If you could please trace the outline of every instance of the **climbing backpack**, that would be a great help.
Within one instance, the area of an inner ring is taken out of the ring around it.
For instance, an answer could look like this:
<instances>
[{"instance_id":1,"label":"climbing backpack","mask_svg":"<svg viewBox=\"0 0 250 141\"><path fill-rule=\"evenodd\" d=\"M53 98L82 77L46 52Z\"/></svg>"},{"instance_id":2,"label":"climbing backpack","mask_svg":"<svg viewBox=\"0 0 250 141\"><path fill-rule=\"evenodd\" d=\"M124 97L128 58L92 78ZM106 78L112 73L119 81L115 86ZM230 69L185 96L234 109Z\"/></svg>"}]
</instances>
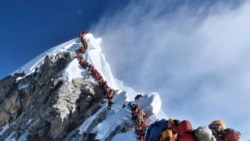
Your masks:
<instances>
[{"instance_id":1,"label":"climbing backpack","mask_svg":"<svg viewBox=\"0 0 250 141\"><path fill-rule=\"evenodd\" d=\"M194 135L193 134L192 129L193 131L190 121L186 120L182 120L184 121L180 122L180 124L176 126L177 140L178 141L196 141L196 139Z\"/></svg>"},{"instance_id":2,"label":"climbing backpack","mask_svg":"<svg viewBox=\"0 0 250 141\"><path fill-rule=\"evenodd\" d=\"M212 132L208 127L204 126L202 126L198 127L198 128L194 130L194 134L199 141L216 141L216 139L212 133Z\"/></svg>"},{"instance_id":3,"label":"climbing backpack","mask_svg":"<svg viewBox=\"0 0 250 141\"><path fill-rule=\"evenodd\" d=\"M224 137L224 141L239 141L241 136L241 133L240 132L230 128L226 128L228 129L223 130Z\"/></svg>"},{"instance_id":4,"label":"climbing backpack","mask_svg":"<svg viewBox=\"0 0 250 141\"><path fill-rule=\"evenodd\" d=\"M185 132L192 131L192 126L190 122L191 121L186 120L182 120L184 121L180 122L180 124L176 126L176 131L178 135L181 135L185 133Z\"/></svg>"},{"instance_id":5,"label":"climbing backpack","mask_svg":"<svg viewBox=\"0 0 250 141\"><path fill-rule=\"evenodd\" d=\"M149 141L159 141L159 138L163 129L167 128L167 122L169 122L165 119L162 119L155 122L156 123L151 124L152 126L150 128L150 133L148 133L149 135Z\"/></svg>"}]
</instances>

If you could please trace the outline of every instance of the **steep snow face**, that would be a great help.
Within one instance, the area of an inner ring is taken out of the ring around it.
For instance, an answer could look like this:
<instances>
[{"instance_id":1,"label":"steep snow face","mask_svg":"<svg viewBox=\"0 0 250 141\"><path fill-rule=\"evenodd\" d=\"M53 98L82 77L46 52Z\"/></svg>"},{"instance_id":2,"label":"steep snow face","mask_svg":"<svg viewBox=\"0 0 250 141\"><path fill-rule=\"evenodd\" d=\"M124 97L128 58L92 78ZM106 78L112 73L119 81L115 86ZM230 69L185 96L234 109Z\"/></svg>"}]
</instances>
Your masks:
<instances>
[{"instance_id":1,"label":"steep snow face","mask_svg":"<svg viewBox=\"0 0 250 141\"><path fill-rule=\"evenodd\" d=\"M92 132L97 134L96 139L101 140L105 140L109 136L111 132L115 132L116 128L125 124L129 124L133 126L133 122L131 120L131 112L129 108L122 109L122 105L124 101L136 103L140 104L141 108L143 108L146 112L150 118L148 119L148 123L155 121L158 117L161 107L161 100L158 93L152 93L145 95L139 100L134 101L134 97L139 93L131 88L124 86L122 82L115 79L111 71L110 66L107 62L100 46L101 41L100 37L96 39L92 34L86 34L85 38L88 44L88 49L86 53L81 56L92 65L94 66L107 82L109 86L114 89L118 89L121 91L114 98L114 104L111 111L108 114L105 120L99 124L94 128ZM89 75L87 71L80 66L77 59L75 59L69 64L63 73L69 82L70 80L77 78L83 78L91 82L95 82L93 78L87 76ZM113 141L120 140L118 141L125 140L137 140L136 136L133 130L131 130L125 133L120 133L112 139ZM105 109L102 109L94 115L88 118L79 128L79 134L83 134L88 128L99 113Z\"/></svg>"},{"instance_id":2,"label":"steep snow face","mask_svg":"<svg viewBox=\"0 0 250 141\"><path fill-rule=\"evenodd\" d=\"M105 56L102 52L101 43L101 38L96 38L91 34L86 34L84 38L87 42L88 46L88 50L81 56L88 62L95 67L107 82L108 86L116 90L119 90L113 99L114 103L111 110L107 112L106 119L100 123L90 132L96 134L96 139L100 140L104 140L110 136L110 134L116 132L118 127L119 128L122 126L129 126L133 127L133 122L131 119L131 111L129 106L122 108L123 103L136 103L140 105L142 109L144 109L148 117L149 117L147 123L153 122L160 117L159 113L161 113L161 100L159 94L155 92L153 93L145 94L138 100L134 100L134 97L139 93L131 88L124 85L123 82L118 80L113 76L109 63L106 61ZM30 74L36 71L37 68L44 63L44 59L46 55L51 56L56 56L57 53L62 52L70 52L74 54L81 44L79 39L74 39L69 41L48 50L32 60L22 67L19 71L24 71L26 75ZM97 84L88 71L81 67L76 57L69 63L65 69L61 72L67 82L72 82L73 79L80 78ZM126 132L116 134L112 139L112 141L118 141L125 140L136 141L137 139L133 128ZM82 134L87 131L91 125L93 121L97 117L99 113L103 113L106 109L106 104L105 107L101 108L97 113L85 120L79 128L79 134ZM30 133L26 132L22 137L23 140L26 136ZM19 89L25 88L27 86L25 85L19 87ZM22 79L21 77L16 80Z\"/></svg>"},{"instance_id":3,"label":"steep snow face","mask_svg":"<svg viewBox=\"0 0 250 141\"><path fill-rule=\"evenodd\" d=\"M118 89L121 91L113 99L115 103L112 107L112 109L109 113L104 121L99 124L94 128L92 132L97 134L96 139L101 140L105 140L109 136L111 132L115 132L116 128L125 124L129 124L133 124L133 122L131 123L131 112L129 107L122 109L122 105L124 101L136 103L140 104L141 108L143 108L147 113L149 117L154 117L149 119L155 121L161 108L161 100L158 93L151 93L142 97L140 100L134 100L134 98L138 93L131 88L124 86L122 82L115 79L112 73L109 65L105 59L105 57L100 46L101 40L100 38L96 39L94 37L92 34L86 34L85 38L88 44L88 48L87 52L82 56L88 62L94 66L107 82L109 86L114 89ZM68 66L65 70L64 74L68 79L70 81L75 78L84 78L89 73L80 67L76 60L73 60ZM130 132L120 134L113 138L113 140L118 140L122 139L131 140L137 140L135 135L133 131L128 131ZM99 114L97 113L91 117L84 122L79 129L81 134L87 130L87 128L95 117ZM94 81L93 79L88 81ZM103 109L99 111L100 113Z\"/></svg>"},{"instance_id":4,"label":"steep snow face","mask_svg":"<svg viewBox=\"0 0 250 141\"><path fill-rule=\"evenodd\" d=\"M106 80L108 85L114 89L120 89L115 80L110 68L110 65L106 62L104 54L103 54L100 46L101 40L101 38L97 38L97 39L91 34L86 34L84 38L85 38L88 44L88 49L86 53L82 55L85 60L95 67L102 76L103 76L104 80ZM88 73L85 69L81 68L81 67L77 61L77 59L76 59L72 61L65 70L64 74L69 81L71 82L72 79L79 78L85 78L88 74Z\"/></svg>"}]
</instances>

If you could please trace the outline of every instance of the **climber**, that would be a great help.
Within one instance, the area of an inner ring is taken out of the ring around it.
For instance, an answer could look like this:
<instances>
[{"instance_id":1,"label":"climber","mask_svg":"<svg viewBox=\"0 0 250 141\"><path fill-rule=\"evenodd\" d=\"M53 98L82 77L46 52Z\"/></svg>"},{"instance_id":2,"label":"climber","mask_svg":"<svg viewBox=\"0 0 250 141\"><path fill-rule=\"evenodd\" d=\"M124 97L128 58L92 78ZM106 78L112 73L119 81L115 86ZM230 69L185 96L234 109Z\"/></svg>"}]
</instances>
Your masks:
<instances>
[{"instance_id":1,"label":"climber","mask_svg":"<svg viewBox=\"0 0 250 141\"><path fill-rule=\"evenodd\" d=\"M142 94L137 94L134 99L137 100L141 98L142 96Z\"/></svg>"},{"instance_id":2,"label":"climber","mask_svg":"<svg viewBox=\"0 0 250 141\"><path fill-rule=\"evenodd\" d=\"M132 104L131 107L132 112L131 115L132 115L131 117L134 121L136 119L138 115L139 105L137 104Z\"/></svg>"},{"instance_id":3,"label":"climber","mask_svg":"<svg viewBox=\"0 0 250 141\"><path fill-rule=\"evenodd\" d=\"M85 70L87 67L91 67L91 63L90 65L86 60L81 59L80 61L79 59L79 63Z\"/></svg>"},{"instance_id":4,"label":"climber","mask_svg":"<svg viewBox=\"0 0 250 141\"><path fill-rule=\"evenodd\" d=\"M241 133L240 132L235 130L231 128L226 128L226 126L222 120L216 120L211 123L210 123L208 127L210 128L213 134L216 138L219 141L239 141L241 137Z\"/></svg>"},{"instance_id":5,"label":"climber","mask_svg":"<svg viewBox=\"0 0 250 141\"><path fill-rule=\"evenodd\" d=\"M135 128L136 134L137 134L139 139L142 140L144 139L143 129L144 130L146 126L146 123L144 119L146 116L146 114L144 110L140 108L138 104L132 104L131 109L132 111L131 116L133 117L130 117L134 120L135 124Z\"/></svg>"},{"instance_id":6,"label":"climber","mask_svg":"<svg viewBox=\"0 0 250 141\"><path fill-rule=\"evenodd\" d=\"M98 82L99 86L102 86L100 87L104 88L105 92L107 88L106 86L105 88L106 83L103 78L101 74L96 70L98 69L96 69L92 66L88 68L90 69L88 70L95 80Z\"/></svg>"},{"instance_id":7,"label":"climber","mask_svg":"<svg viewBox=\"0 0 250 141\"><path fill-rule=\"evenodd\" d=\"M86 39L81 39L82 45L87 51L88 45Z\"/></svg>"},{"instance_id":8,"label":"climber","mask_svg":"<svg viewBox=\"0 0 250 141\"><path fill-rule=\"evenodd\" d=\"M209 129L210 129L217 140L220 140L222 137L222 132L225 128L226 130L226 126L222 120L215 120L208 125Z\"/></svg>"},{"instance_id":9,"label":"climber","mask_svg":"<svg viewBox=\"0 0 250 141\"><path fill-rule=\"evenodd\" d=\"M125 101L122 105L122 108L125 108L126 107L126 103Z\"/></svg>"},{"instance_id":10,"label":"climber","mask_svg":"<svg viewBox=\"0 0 250 141\"><path fill-rule=\"evenodd\" d=\"M83 60L83 58L81 53L77 51L76 53L76 57L80 60Z\"/></svg>"},{"instance_id":11,"label":"climber","mask_svg":"<svg viewBox=\"0 0 250 141\"><path fill-rule=\"evenodd\" d=\"M100 79L103 79L99 72L97 71L93 72L92 71L92 75L97 82L99 82Z\"/></svg>"},{"instance_id":12,"label":"climber","mask_svg":"<svg viewBox=\"0 0 250 141\"><path fill-rule=\"evenodd\" d=\"M108 99L108 109L110 110L112 106L114 103L112 100L113 99Z\"/></svg>"},{"instance_id":13,"label":"climber","mask_svg":"<svg viewBox=\"0 0 250 141\"><path fill-rule=\"evenodd\" d=\"M76 51L82 54L84 54L86 52L86 48L84 46L80 46L80 48Z\"/></svg>"},{"instance_id":14,"label":"climber","mask_svg":"<svg viewBox=\"0 0 250 141\"><path fill-rule=\"evenodd\" d=\"M86 39L85 40L82 36L80 39L83 46L83 47L87 49L88 45Z\"/></svg>"},{"instance_id":15,"label":"climber","mask_svg":"<svg viewBox=\"0 0 250 141\"><path fill-rule=\"evenodd\" d=\"M161 132L160 141L164 141L167 140L171 141L175 141L177 137L177 135L175 131L173 131L177 126L180 122L179 120L170 118L167 123L167 128L165 129Z\"/></svg>"},{"instance_id":16,"label":"climber","mask_svg":"<svg viewBox=\"0 0 250 141\"><path fill-rule=\"evenodd\" d=\"M107 82L105 81L103 80L105 79L101 79L98 83L100 87L104 89L104 91L107 87L108 88Z\"/></svg>"},{"instance_id":17,"label":"climber","mask_svg":"<svg viewBox=\"0 0 250 141\"><path fill-rule=\"evenodd\" d=\"M112 99L114 97L115 93L115 92L112 88L108 87L105 89L105 94L108 99Z\"/></svg>"},{"instance_id":18,"label":"climber","mask_svg":"<svg viewBox=\"0 0 250 141\"><path fill-rule=\"evenodd\" d=\"M80 32L79 37L84 37L85 34L90 33L86 30L84 30Z\"/></svg>"},{"instance_id":19,"label":"climber","mask_svg":"<svg viewBox=\"0 0 250 141\"><path fill-rule=\"evenodd\" d=\"M144 111L142 110L140 111L142 112L135 121L135 130L137 134L139 140L144 140L144 135L145 137L143 130L144 132L146 125L146 121L145 123L144 116L145 118L144 113L146 115Z\"/></svg>"}]
</instances>

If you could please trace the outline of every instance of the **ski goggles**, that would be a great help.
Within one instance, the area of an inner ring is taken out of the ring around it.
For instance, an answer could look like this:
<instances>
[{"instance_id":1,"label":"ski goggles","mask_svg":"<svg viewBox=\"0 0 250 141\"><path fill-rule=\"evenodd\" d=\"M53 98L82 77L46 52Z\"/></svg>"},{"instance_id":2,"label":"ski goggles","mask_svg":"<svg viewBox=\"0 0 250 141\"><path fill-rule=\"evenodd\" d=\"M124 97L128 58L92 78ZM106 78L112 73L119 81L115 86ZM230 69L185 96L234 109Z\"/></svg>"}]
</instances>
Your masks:
<instances>
[{"instance_id":1,"label":"ski goggles","mask_svg":"<svg viewBox=\"0 0 250 141\"><path fill-rule=\"evenodd\" d=\"M213 134L218 134L222 129L223 128L219 125L215 124L216 125L211 125L210 128L212 130Z\"/></svg>"}]
</instances>

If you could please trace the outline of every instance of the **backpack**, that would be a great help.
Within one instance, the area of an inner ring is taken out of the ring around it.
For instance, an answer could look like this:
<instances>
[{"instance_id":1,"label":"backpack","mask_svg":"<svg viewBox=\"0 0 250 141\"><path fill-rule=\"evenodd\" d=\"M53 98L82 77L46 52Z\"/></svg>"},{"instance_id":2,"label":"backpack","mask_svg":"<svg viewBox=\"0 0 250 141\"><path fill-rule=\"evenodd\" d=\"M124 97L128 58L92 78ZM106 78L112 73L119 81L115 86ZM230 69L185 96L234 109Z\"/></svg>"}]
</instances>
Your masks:
<instances>
[{"instance_id":1,"label":"backpack","mask_svg":"<svg viewBox=\"0 0 250 141\"><path fill-rule=\"evenodd\" d=\"M230 128L228 128L223 131L224 136L224 140L227 141L239 141L241 136L241 133L240 132Z\"/></svg>"},{"instance_id":2,"label":"backpack","mask_svg":"<svg viewBox=\"0 0 250 141\"><path fill-rule=\"evenodd\" d=\"M194 134L199 141L216 141L216 139L213 135L212 132L208 127L204 126L202 126L198 127L198 128L194 130Z\"/></svg>"},{"instance_id":3,"label":"backpack","mask_svg":"<svg viewBox=\"0 0 250 141\"><path fill-rule=\"evenodd\" d=\"M192 126L190 122L191 121L186 120L182 120L184 121L180 122L180 124L176 126L176 133L181 136L181 134L182 136L185 132L192 131Z\"/></svg>"},{"instance_id":4,"label":"backpack","mask_svg":"<svg viewBox=\"0 0 250 141\"><path fill-rule=\"evenodd\" d=\"M156 121L155 124L154 122L150 128L150 133L148 133L149 135L149 141L159 141L159 138L163 129L167 128L167 125L168 121L164 119L160 119L162 120Z\"/></svg>"}]
</instances>

